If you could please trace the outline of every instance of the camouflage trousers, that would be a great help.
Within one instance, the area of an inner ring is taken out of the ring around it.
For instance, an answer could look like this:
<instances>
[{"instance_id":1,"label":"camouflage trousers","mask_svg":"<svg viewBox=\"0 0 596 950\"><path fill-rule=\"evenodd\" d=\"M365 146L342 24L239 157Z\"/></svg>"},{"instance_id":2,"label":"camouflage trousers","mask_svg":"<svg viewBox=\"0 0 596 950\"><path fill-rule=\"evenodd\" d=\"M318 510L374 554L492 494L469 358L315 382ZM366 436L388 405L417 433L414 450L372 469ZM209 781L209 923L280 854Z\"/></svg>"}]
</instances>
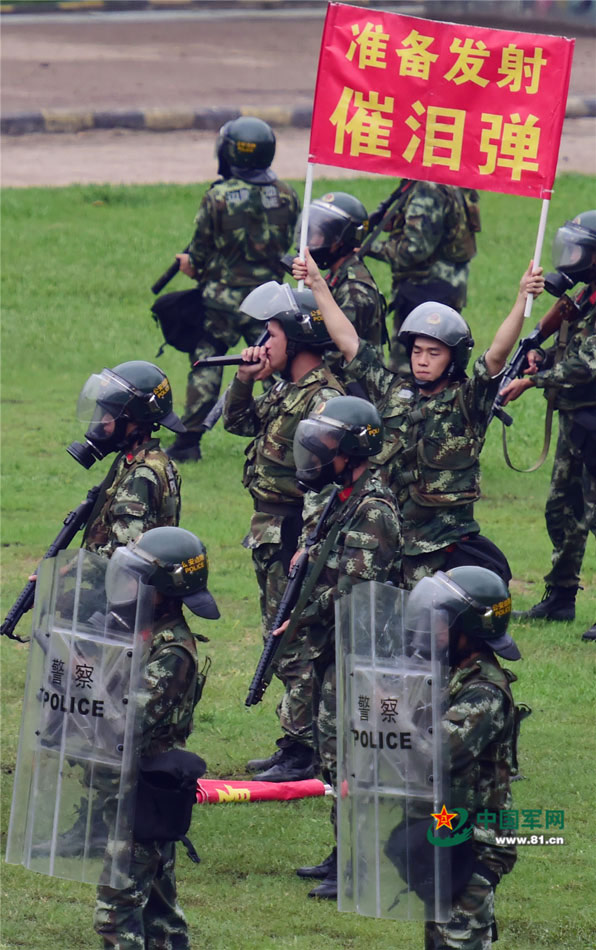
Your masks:
<instances>
[{"instance_id":1,"label":"camouflage trousers","mask_svg":"<svg viewBox=\"0 0 596 950\"><path fill-rule=\"evenodd\" d=\"M490 950L496 933L494 914L494 889L488 879L475 871L465 889L454 902L450 919L445 923L427 922L425 926L425 950Z\"/></svg>"},{"instance_id":2,"label":"camouflage trousers","mask_svg":"<svg viewBox=\"0 0 596 950\"><path fill-rule=\"evenodd\" d=\"M305 637L297 636L275 663L275 673L284 685L284 693L277 709L281 729L285 735L292 739L313 746L312 710L313 664L306 650ZM272 628L274 619L286 586L290 554L284 551L283 544L279 543L263 543L252 549L253 564L260 593L260 603L264 640Z\"/></svg>"},{"instance_id":3,"label":"camouflage trousers","mask_svg":"<svg viewBox=\"0 0 596 950\"><path fill-rule=\"evenodd\" d=\"M596 476L588 471L582 455L571 438L573 418L571 413L559 412L559 433L553 466L550 487L545 509L546 526L553 548L551 558L552 568L544 578L547 585L552 586L571 587L579 584L582 563L590 529L596 536Z\"/></svg>"},{"instance_id":4,"label":"camouflage trousers","mask_svg":"<svg viewBox=\"0 0 596 950\"><path fill-rule=\"evenodd\" d=\"M206 310L204 315L205 337L200 340L190 356L191 369L188 375L185 408L182 420L189 431L198 431L201 424L219 397L224 367L216 366L193 369L191 365L198 360L225 354L230 347L235 347L242 336L248 346L254 344L264 330L264 324L236 312L219 310Z\"/></svg>"},{"instance_id":5,"label":"camouflage trousers","mask_svg":"<svg viewBox=\"0 0 596 950\"><path fill-rule=\"evenodd\" d=\"M321 771L325 781L335 788L337 784L337 740L336 671L334 650L332 646L314 661L314 682L313 713L315 746L321 765Z\"/></svg>"},{"instance_id":6,"label":"camouflage trousers","mask_svg":"<svg viewBox=\"0 0 596 950\"><path fill-rule=\"evenodd\" d=\"M186 919L176 899L175 842L134 842L130 872L131 884L122 891L103 886L98 886L94 918L94 929L102 939L104 950L111 948L118 950L190 950Z\"/></svg>"}]
</instances>

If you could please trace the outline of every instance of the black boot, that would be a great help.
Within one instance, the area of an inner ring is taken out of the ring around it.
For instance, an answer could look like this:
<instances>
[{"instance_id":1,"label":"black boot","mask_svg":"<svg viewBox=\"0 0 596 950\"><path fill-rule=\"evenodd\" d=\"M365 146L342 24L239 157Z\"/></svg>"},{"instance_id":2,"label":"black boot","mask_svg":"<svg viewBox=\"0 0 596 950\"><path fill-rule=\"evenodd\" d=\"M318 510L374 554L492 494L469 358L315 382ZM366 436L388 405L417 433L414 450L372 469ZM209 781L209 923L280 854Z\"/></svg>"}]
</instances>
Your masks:
<instances>
[{"instance_id":1,"label":"black boot","mask_svg":"<svg viewBox=\"0 0 596 950\"><path fill-rule=\"evenodd\" d=\"M268 769L275 764L278 763L283 753L283 748L279 748L272 755L267 758L260 758L249 760L246 765L246 771L253 772L263 771Z\"/></svg>"},{"instance_id":2,"label":"black boot","mask_svg":"<svg viewBox=\"0 0 596 950\"><path fill-rule=\"evenodd\" d=\"M512 614L521 619L539 619L559 621L569 621L575 618L575 600L579 585L569 586L571 587L551 586L547 585L542 600L527 611L517 611Z\"/></svg>"},{"instance_id":3,"label":"black boot","mask_svg":"<svg viewBox=\"0 0 596 950\"><path fill-rule=\"evenodd\" d=\"M279 782L288 781L295 781L311 779L315 777L314 758L314 750L302 743L296 742L289 746L280 749L281 754L269 768L262 772L255 775L254 780L259 781Z\"/></svg>"},{"instance_id":4,"label":"black boot","mask_svg":"<svg viewBox=\"0 0 596 950\"><path fill-rule=\"evenodd\" d=\"M108 836L108 829L104 822L100 807L94 808L91 815L88 840L85 842L87 830L87 815L89 804L87 797L83 797L77 807L78 817L73 826L66 831L58 835L56 839L55 854L61 857L72 857L83 856L86 843L87 845L86 857L95 857L104 855ZM44 857L50 854L52 841L43 841L32 846L31 853L32 857Z\"/></svg>"},{"instance_id":5,"label":"black boot","mask_svg":"<svg viewBox=\"0 0 596 950\"><path fill-rule=\"evenodd\" d=\"M200 446L201 432L189 431L177 434L175 442L165 451L169 458L179 462L192 461L196 461L201 459L201 451Z\"/></svg>"},{"instance_id":6,"label":"black boot","mask_svg":"<svg viewBox=\"0 0 596 950\"><path fill-rule=\"evenodd\" d=\"M296 874L302 878L310 878L323 880L327 878L329 874L333 869L337 870L337 849L335 846L332 851L326 859L318 865L314 866L307 866L301 867L296 870Z\"/></svg>"},{"instance_id":7,"label":"black boot","mask_svg":"<svg viewBox=\"0 0 596 950\"><path fill-rule=\"evenodd\" d=\"M309 897L337 900L338 888L337 861L335 865L321 884L311 890L308 895Z\"/></svg>"},{"instance_id":8,"label":"black boot","mask_svg":"<svg viewBox=\"0 0 596 950\"><path fill-rule=\"evenodd\" d=\"M596 622L594 625L582 634L582 640L589 641L596 641Z\"/></svg>"}]
</instances>

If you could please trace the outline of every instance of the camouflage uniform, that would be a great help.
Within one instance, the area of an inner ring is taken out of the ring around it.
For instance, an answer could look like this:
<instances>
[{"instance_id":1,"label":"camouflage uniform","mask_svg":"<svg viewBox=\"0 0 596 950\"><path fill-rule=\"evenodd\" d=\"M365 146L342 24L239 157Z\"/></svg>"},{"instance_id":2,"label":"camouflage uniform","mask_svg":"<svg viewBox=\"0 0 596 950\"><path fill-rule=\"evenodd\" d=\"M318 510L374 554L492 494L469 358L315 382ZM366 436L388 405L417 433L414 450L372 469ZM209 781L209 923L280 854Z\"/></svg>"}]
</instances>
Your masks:
<instances>
[{"instance_id":1,"label":"camouflage uniform","mask_svg":"<svg viewBox=\"0 0 596 950\"><path fill-rule=\"evenodd\" d=\"M103 940L103 947L121 950L190 950L186 919L177 901L175 870L175 843L159 841L133 841L129 886L119 891L100 885L98 889L93 927ZM161 618L155 629L145 677L145 687L141 696L142 736L140 754L152 756L176 748L183 748L192 728L193 711L200 697L196 641L181 613Z\"/></svg>"},{"instance_id":2,"label":"camouflage uniform","mask_svg":"<svg viewBox=\"0 0 596 950\"><path fill-rule=\"evenodd\" d=\"M452 546L481 530L474 518L474 503L480 496L480 477L479 456L485 440L488 416L499 386L499 377L491 378L482 356L475 361L471 377L448 385L443 391L427 397L411 383L384 367L373 348L363 343L352 361L344 367L345 379L360 382L379 411L384 424L385 442L382 452L373 459L375 466L381 466L384 478L396 495L403 520L404 549L402 563L405 587L411 588L423 577L449 567L448 559Z\"/></svg>"},{"instance_id":3,"label":"camouflage uniform","mask_svg":"<svg viewBox=\"0 0 596 950\"><path fill-rule=\"evenodd\" d=\"M253 497L255 508L249 532L243 544L251 550L260 593L260 603L264 638L269 633L286 585L290 559L297 549L302 521L303 493L298 487L293 453L293 439L297 426L318 404L343 393L343 387L323 363L296 382L281 381L255 400L252 395L252 386L234 378L227 395L223 414L224 428L234 434L253 437L246 454L243 483ZM279 711L281 727L285 735L310 745L312 741L311 699L312 671L310 660L305 660L299 648L293 648L277 661L276 672L286 688Z\"/></svg>"},{"instance_id":4,"label":"camouflage uniform","mask_svg":"<svg viewBox=\"0 0 596 950\"><path fill-rule=\"evenodd\" d=\"M160 448L158 439L152 439L143 443L135 449L123 451L116 457L101 486L101 490L84 532L82 546L88 550L109 558L116 547L127 544L149 529L159 526L177 526L179 522L180 504L180 477L175 465Z\"/></svg>"},{"instance_id":5,"label":"camouflage uniform","mask_svg":"<svg viewBox=\"0 0 596 950\"><path fill-rule=\"evenodd\" d=\"M392 272L392 301L390 308L395 310L393 332L390 344L391 357L390 366L396 371L409 372L409 365L405 351L397 336L403 320L415 306L428 300L433 300L446 304L459 311L466 305L469 262L476 253L476 246L472 227L479 231L479 215L473 222L467 208L474 206L465 190L456 187L420 181L415 183L408 191L404 206L394 219L386 242L376 240L369 254L390 264Z\"/></svg>"},{"instance_id":6,"label":"camouflage uniform","mask_svg":"<svg viewBox=\"0 0 596 950\"><path fill-rule=\"evenodd\" d=\"M570 325L568 341L561 360L553 366L557 345L547 351L542 370L531 377L536 387L544 389L546 397L553 388L556 392L555 406L559 414L559 432L545 514L548 533L553 546L551 571L545 577L546 584L555 587L575 587L579 584L581 567L589 530L596 534L596 463L594 442L596 433L592 432L592 460L590 465L587 444L578 442L577 424L575 418L578 410L588 410L596 427L596 306L596 292L592 285L581 291L576 300L580 307L580 317Z\"/></svg>"},{"instance_id":7,"label":"camouflage uniform","mask_svg":"<svg viewBox=\"0 0 596 950\"><path fill-rule=\"evenodd\" d=\"M222 354L237 344L242 335L249 346L263 333L262 325L237 311L244 298L256 287L270 280L282 281L284 272L279 260L292 244L295 223L300 209L299 199L292 188L279 179L263 185L250 184L238 178L215 181L205 194L195 220L195 233L189 249L189 257L201 289L204 309L202 337L190 357L191 365L199 359ZM196 431L218 397L223 371L221 367L191 370L188 377L185 413L182 420L189 430Z\"/></svg>"},{"instance_id":8,"label":"camouflage uniform","mask_svg":"<svg viewBox=\"0 0 596 950\"><path fill-rule=\"evenodd\" d=\"M366 581L398 580L401 549L401 537L398 510L393 494L374 473L367 471L358 480L352 490L347 489L339 494L340 503L330 515L320 541L312 547L309 557L312 564L316 561L330 531L339 523L340 529L300 619L297 632L314 664L315 688L313 712L316 729L317 750L320 757L324 779L335 786L337 781L335 636L334 599L348 593L355 584Z\"/></svg>"},{"instance_id":9,"label":"camouflage uniform","mask_svg":"<svg viewBox=\"0 0 596 950\"><path fill-rule=\"evenodd\" d=\"M341 310L354 326L360 338L372 344L382 356L382 349L386 334L385 321L385 301L378 288L372 275L362 260L354 253L341 263L337 270L328 272L326 280L335 301Z\"/></svg>"},{"instance_id":10,"label":"camouflage uniform","mask_svg":"<svg viewBox=\"0 0 596 950\"><path fill-rule=\"evenodd\" d=\"M451 793L449 808L465 808L474 827L472 838L475 862L472 876L462 893L455 899L450 920L442 924L428 921L425 928L425 950L487 950L491 947L495 930L494 915L494 889L502 875L512 870L516 860L515 846L497 845L494 819L498 829L498 812L512 809L510 778L517 770L516 740L517 720L510 684L516 680L515 674L502 668L492 652L465 659L451 673L449 685L449 705L443 722L448 735L451 759ZM485 812L492 817L482 820Z\"/></svg>"}]
</instances>

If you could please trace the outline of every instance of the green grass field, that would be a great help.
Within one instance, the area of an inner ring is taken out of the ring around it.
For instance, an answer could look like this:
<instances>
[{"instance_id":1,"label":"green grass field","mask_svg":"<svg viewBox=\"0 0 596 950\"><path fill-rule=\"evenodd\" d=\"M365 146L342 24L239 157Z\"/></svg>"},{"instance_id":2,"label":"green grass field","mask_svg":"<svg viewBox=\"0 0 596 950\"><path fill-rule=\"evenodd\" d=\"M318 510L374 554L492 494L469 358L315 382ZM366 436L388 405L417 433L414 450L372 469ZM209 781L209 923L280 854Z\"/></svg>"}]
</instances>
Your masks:
<instances>
[{"instance_id":1,"label":"green grass field","mask_svg":"<svg viewBox=\"0 0 596 950\"><path fill-rule=\"evenodd\" d=\"M109 459L85 472L64 450L82 436L75 415L77 395L88 374L131 358L154 360L161 336L149 314L151 285L191 237L193 216L205 186L112 187L99 185L58 189L5 190L2 200L2 617L60 527L63 518L107 472ZM506 950L588 950L596 945L594 811L594 700L595 648L579 638L596 617L596 563L594 539L590 537L574 624L518 623L511 628L525 658L517 667L516 699L533 707L520 741L523 781L514 785L515 809L564 810L564 847L522 848L517 867L498 889L499 946ZM294 876L293 868L324 858L332 842L328 802L317 799L290 803L235 804L196 807L191 834L203 861L197 868L180 850L178 864L180 899L189 920L193 945L208 950L343 950L347 948L418 950L422 945L421 924L395 924L336 912L335 905L306 899L310 885ZM183 467L182 525L199 534L208 547L211 565L210 586L221 608L221 622L194 627L211 637L212 667L189 746L207 759L210 776L242 777L246 759L270 752L277 732L274 710L279 691L273 683L262 704L248 711L243 702L261 648L257 596L249 552L240 547L253 509L241 482L245 440L226 434L220 424L203 441L204 460ZM527 607L541 597L550 554L543 514L551 463L530 476L509 471L502 458L500 424L494 422L483 453L483 496L476 510L482 529L506 551L514 572L514 606ZM481 198L483 225L478 255L472 264L466 317L472 326L478 354L487 346L514 299L519 279L533 252L540 209L538 201L486 193ZM40 876L2 862L2 948L85 950L98 946L92 927L94 888ZM2 664L2 842L6 839L28 648L3 639L0 645ZM508 440L515 464L529 466L541 449L545 401L536 391L514 404L515 424ZM593 205L594 178L567 174L555 184L543 257L548 270L552 237L562 221ZM336 183L316 179L314 197L334 187L354 191L371 210L395 185L385 178ZM172 381L177 409L182 410L187 364L185 355L168 348L158 362ZM386 294L390 285L388 268L373 261L372 269ZM535 305L528 332L553 301L545 295ZM168 290L191 285L180 275ZM29 616L19 630L28 633Z\"/></svg>"}]
</instances>

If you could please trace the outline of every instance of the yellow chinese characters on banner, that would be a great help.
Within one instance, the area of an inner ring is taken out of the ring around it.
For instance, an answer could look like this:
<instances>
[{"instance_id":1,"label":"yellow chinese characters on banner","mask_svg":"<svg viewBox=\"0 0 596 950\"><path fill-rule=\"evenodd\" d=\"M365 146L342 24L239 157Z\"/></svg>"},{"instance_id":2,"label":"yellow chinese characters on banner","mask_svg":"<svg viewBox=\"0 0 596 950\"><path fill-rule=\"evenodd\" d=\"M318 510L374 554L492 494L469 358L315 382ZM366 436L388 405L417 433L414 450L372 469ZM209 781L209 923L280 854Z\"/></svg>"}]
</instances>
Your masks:
<instances>
[{"instance_id":1,"label":"yellow chinese characters on banner","mask_svg":"<svg viewBox=\"0 0 596 950\"><path fill-rule=\"evenodd\" d=\"M497 30L425 20L340 4L330 4L325 22L314 102L309 162L546 198L553 186L575 41L565 38Z\"/></svg>"}]
</instances>

